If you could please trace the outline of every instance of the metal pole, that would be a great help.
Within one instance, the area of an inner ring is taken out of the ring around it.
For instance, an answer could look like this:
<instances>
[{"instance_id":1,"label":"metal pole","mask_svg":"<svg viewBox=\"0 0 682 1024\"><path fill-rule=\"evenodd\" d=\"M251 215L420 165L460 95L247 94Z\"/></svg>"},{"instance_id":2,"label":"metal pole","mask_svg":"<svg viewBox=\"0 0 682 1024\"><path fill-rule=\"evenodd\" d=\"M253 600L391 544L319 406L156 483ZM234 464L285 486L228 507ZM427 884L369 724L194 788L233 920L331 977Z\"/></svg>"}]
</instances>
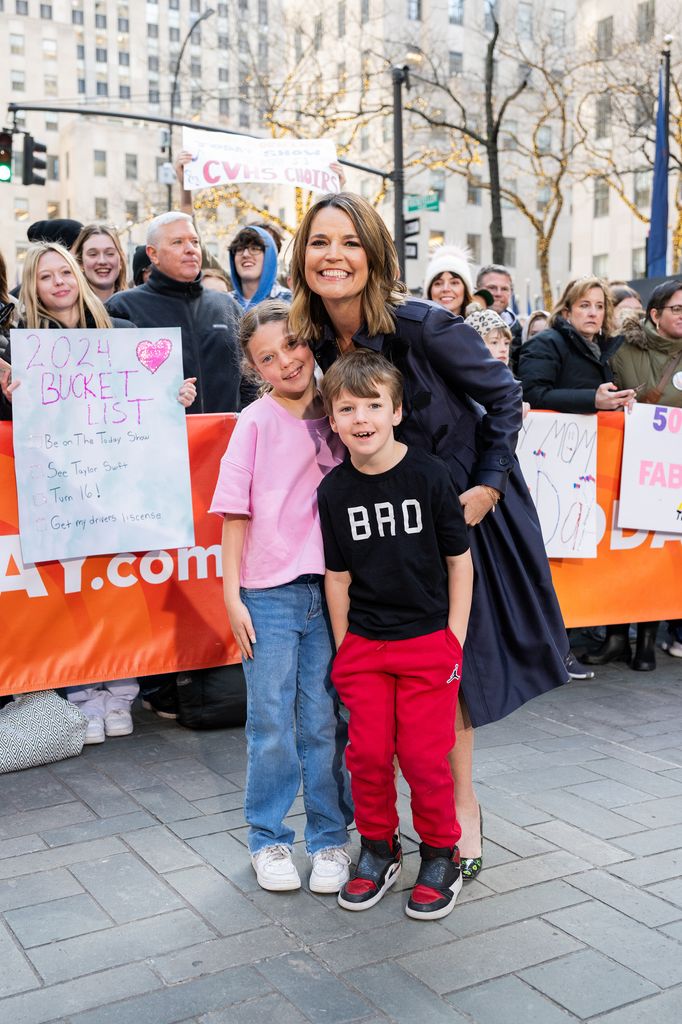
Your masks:
<instances>
[{"instance_id":1,"label":"metal pole","mask_svg":"<svg viewBox=\"0 0 682 1024\"><path fill-rule=\"evenodd\" d=\"M200 23L216 13L212 8L207 8L194 22L187 33L183 41L175 64L173 78L170 100L170 119L168 122L168 161L172 166L173 160L172 137L172 130L174 119L178 81L181 64L184 53L192 34ZM168 184L167 189L167 208L170 212L172 208L172 192L173 188L172 184Z\"/></svg>"},{"instance_id":2,"label":"metal pole","mask_svg":"<svg viewBox=\"0 0 682 1024\"><path fill-rule=\"evenodd\" d=\"M393 111L394 133L393 145L394 155L394 167L392 176L394 192L394 240L397 253L401 278L405 278L405 245L404 222L404 156L403 133L402 98L402 87L408 80L408 68L395 66L391 69L393 88Z\"/></svg>"}]
</instances>

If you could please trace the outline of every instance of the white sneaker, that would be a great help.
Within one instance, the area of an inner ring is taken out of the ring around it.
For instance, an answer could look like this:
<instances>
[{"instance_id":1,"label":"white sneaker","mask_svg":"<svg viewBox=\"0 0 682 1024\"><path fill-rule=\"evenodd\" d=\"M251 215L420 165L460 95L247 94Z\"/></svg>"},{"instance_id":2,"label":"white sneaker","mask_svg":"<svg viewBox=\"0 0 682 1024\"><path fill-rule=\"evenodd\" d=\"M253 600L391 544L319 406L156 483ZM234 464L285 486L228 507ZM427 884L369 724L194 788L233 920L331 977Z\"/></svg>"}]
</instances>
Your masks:
<instances>
[{"instance_id":1,"label":"white sneaker","mask_svg":"<svg viewBox=\"0 0 682 1024\"><path fill-rule=\"evenodd\" d=\"M682 642L675 640L667 640L662 642L661 646L663 650L673 657L682 658Z\"/></svg>"},{"instance_id":2,"label":"white sneaker","mask_svg":"<svg viewBox=\"0 0 682 1024\"><path fill-rule=\"evenodd\" d=\"M103 743L105 740L105 728L103 719L95 716L87 717L87 725L84 743L86 745Z\"/></svg>"},{"instance_id":3,"label":"white sneaker","mask_svg":"<svg viewBox=\"0 0 682 1024\"><path fill-rule=\"evenodd\" d=\"M114 737L130 735L133 731L133 723L130 711L123 709L115 709L110 711L105 715L104 722L104 729L107 737Z\"/></svg>"},{"instance_id":4,"label":"white sneaker","mask_svg":"<svg viewBox=\"0 0 682 1024\"><path fill-rule=\"evenodd\" d=\"M257 876L258 884L264 889L271 891L285 891L296 890L301 887L301 879L293 862L290 849L283 845L270 845L251 855L251 861Z\"/></svg>"},{"instance_id":5,"label":"white sneaker","mask_svg":"<svg viewBox=\"0 0 682 1024\"><path fill-rule=\"evenodd\" d=\"M350 857L343 847L324 849L312 855L311 859L313 866L309 884L310 890L316 893L326 894L337 893L349 879L350 875L349 867L351 862Z\"/></svg>"}]
</instances>

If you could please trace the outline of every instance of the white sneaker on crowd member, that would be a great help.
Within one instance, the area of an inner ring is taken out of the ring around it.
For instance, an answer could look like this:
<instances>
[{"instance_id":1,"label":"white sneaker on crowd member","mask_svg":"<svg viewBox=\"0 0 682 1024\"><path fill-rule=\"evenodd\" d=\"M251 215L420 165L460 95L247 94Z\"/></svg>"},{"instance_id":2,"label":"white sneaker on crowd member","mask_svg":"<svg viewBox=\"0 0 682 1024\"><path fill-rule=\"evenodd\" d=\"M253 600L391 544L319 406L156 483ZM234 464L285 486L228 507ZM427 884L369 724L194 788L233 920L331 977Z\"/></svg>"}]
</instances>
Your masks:
<instances>
[{"instance_id":1,"label":"white sneaker on crowd member","mask_svg":"<svg viewBox=\"0 0 682 1024\"><path fill-rule=\"evenodd\" d=\"M309 883L310 890L315 893L326 894L338 893L342 886L349 880L350 874L349 868L351 860L344 847L335 847L321 850L311 856L312 868Z\"/></svg>"},{"instance_id":2,"label":"white sneaker on crowd member","mask_svg":"<svg viewBox=\"0 0 682 1024\"><path fill-rule=\"evenodd\" d=\"M292 859L291 850L285 845L270 845L251 855L251 861L256 873L258 884L264 889L271 891L290 891L299 889L301 885L300 877Z\"/></svg>"},{"instance_id":3,"label":"white sneaker on crowd member","mask_svg":"<svg viewBox=\"0 0 682 1024\"><path fill-rule=\"evenodd\" d=\"M673 657L682 658L682 642L672 639L669 639L662 641L661 646L662 650L663 650Z\"/></svg>"},{"instance_id":4,"label":"white sneaker on crowd member","mask_svg":"<svg viewBox=\"0 0 682 1024\"><path fill-rule=\"evenodd\" d=\"M107 737L113 737L130 735L133 731L133 723L131 714L129 710L122 708L115 708L107 712L104 719L104 730Z\"/></svg>"},{"instance_id":5,"label":"white sneaker on crowd member","mask_svg":"<svg viewBox=\"0 0 682 1024\"><path fill-rule=\"evenodd\" d=\"M86 732L84 740L84 745L97 744L105 742L105 728L104 721L101 717L91 716L87 716L87 723Z\"/></svg>"}]
</instances>

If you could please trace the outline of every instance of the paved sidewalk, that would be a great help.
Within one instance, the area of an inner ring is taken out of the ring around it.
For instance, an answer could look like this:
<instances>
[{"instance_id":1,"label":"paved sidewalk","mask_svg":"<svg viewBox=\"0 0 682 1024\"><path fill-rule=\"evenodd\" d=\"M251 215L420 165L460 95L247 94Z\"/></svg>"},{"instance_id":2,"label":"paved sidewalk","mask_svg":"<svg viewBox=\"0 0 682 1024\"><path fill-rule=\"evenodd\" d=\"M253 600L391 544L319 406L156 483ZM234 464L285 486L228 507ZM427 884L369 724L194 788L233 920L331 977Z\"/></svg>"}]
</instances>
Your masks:
<instances>
[{"instance_id":1,"label":"paved sidewalk","mask_svg":"<svg viewBox=\"0 0 682 1024\"><path fill-rule=\"evenodd\" d=\"M79 759L0 778L0 1020L5 1024L170 1024L174 1022L209 1024L379 1024L569 1024L678 1024L682 1019L682 663L661 654L655 674L635 673L622 666L600 670L598 681L571 684L477 734L477 788L484 811L485 867L480 879L466 885L453 913L442 922L416 923L403 915L404 892L393 891L373 910L359 914L342 911L332 897L266 893L258 889L247 855L242 814L244 730L197 734L139 711L134 736L87 748ZM416 843L405 812L403 830L407 855L400 888L409 889L416 871ZM298 846L298 866L307 877L306 858ZM294 817L300 835L300 806Z\"/></svg>"}]
</instances>

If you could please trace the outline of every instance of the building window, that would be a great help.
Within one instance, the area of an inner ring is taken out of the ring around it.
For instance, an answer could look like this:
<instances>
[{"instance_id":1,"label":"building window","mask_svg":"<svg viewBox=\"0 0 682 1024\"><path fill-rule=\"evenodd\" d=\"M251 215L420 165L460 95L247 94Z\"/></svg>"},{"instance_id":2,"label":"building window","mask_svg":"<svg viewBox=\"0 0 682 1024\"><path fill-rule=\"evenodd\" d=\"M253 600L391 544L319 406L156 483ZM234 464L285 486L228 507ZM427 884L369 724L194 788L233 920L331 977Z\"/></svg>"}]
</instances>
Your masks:
<instances>
[{"instance_id":1,"label":"building window","mask_svg":"<svg viewBox=\"0 0 682 1024\"><path fill-rule=\"evenodd\" d=\"M592 261L592 269L593 275L606 280L608 273L608 254L600 254L598 255L594 255Z\"/></svg>"},{"instance_id":2,"label":"building window","mask_svg":"<svg viewBox=\"0 0 682 1024\"><path fill-rule=\"evenodd\" d=\"M202 68L201 61L193 57L190 63L190 74L193 78L197 78L201 77L202 72Z\"/></svg>"},{"instance_id":3,"label":"building window","mask_svg":"<svg viewBox=\"0 0 682 1024\"><path fill-rule=\"evenodd\" d=\"M323 34L323 20L321 15L317 15L314 21L313 36L313 44L316 51L320 50L322 44Z\"/></svg>"},{"instance_id":4,"label":"building window","mask_svg":"<svg viewBox=\"0 0 682 1024\"><path fill-rule=\"evenodd\" d=\"M634 173L634 193L633 197L635 205L640 208L649 206L651 201L651 172L648 170L636 170Z\"/></svg>"},{"instance_id":5,"label":"building window","mask_svg":"<svg viewBox=\"0 0 682 1024\"><path fill-rule=\"evenodd\" d=\"M172 10L179 10L179 0L169 0L169 9Z\"/></svg>"},{"instance_id":6,"label":"building window","mask_svg":"<svg viewBox=\"0 0 682 1024\"><path fill-rule=\"evenodd\" d=\"M117 23L117 27L119 32L124 33L129 33L129 19L119 17Z\"/></svg>"},{"instance_id":7,"label":"building window","mask_svg":"<svg viewBox=\"0 0 682 1024\"><path fill-rule=\"evenodd\" d=\"M10 53L14 55L24 55L25 49L25 37L20 34L10 34L9 38L10 48Z\"/></svg>"},{"instance_id":8,"label":"building window","mask_svg":"<svg viewBox=\"0 0 682 1024\"><path fill-rule=\"evenodd\" d=\"M85 94L86 90L86 80L83 78L78 78L77 83L77 90L79 94Z\"/></svg>"},{"instance_id":9,"label":"building window","mask_svg":"<svg viewBox=\"0 0 682 1024\"><path fill-rule=\"evenodd\" d=\"M40 4L40 15L41 19L46 20L52 20L53 15L52 6L51 4Z\"/></svg>"},{"instance_id":10,"label":"building window","mask_svg":"<svg viewBox=\"0 0 682 1024\"><path fill-rule=\"evenodd\" d=\"M158 86L150 86L148 90L148 102L152 104L160 104L160 92Z\"/></svg>"},{"instance_id":11,"label":"building window","mask_svg":"<svg viewBox=\"0 0 682 1024\"><path fill-rule=\"evenodd\" d=\"M217 13L219 17L226 18L228 17L228 5L225 3L217 3Z\"/></svg>"},{"instance_id":12,"label":"building window","mask_svg":"<svg viewBox=\"0 0 682 1024\"><path fill-rule=\"evenodd\" d=\"M503 251L503 264L508 267L516 267L516 239L507 237L503 239L504 246Z\"/></svg>"},{"instance_id":13,"label":"building window","mask_svg":"<svg viewBox=\"0 0 682 1024\"><path fill-rule=\"evenodd\" d=\"M126 51L119 51L118 56L118 61L119 65L124 66L130 66L130 53Z\"/></svg>"},{"instance_id":14,"label":"building window","mask_svg":"<svg viewBox=\"0 0 682 1024\"><path fill-rule=\"evenodd\" d=\"M131 87L128 85L124 85L122 83L119 87L119 98L124 99L131 99Z\"/></svg>"},{"instance_id":15,"label":"building window","mask_svg":"<svg viewBox=\"0 0 682 1024\"><path fill-rule=\"evenodd\" d=\"M452 76L461 74L463 70L463 56L462 52L456 51L449 51L448 57L449 75Z\"/></svg>"},{"instance_id":16,"label":"building window","mask_svg":"<svg viewBox=\"0 0 682 1024\"><path fill-rule=\"evenodd\" d=\"M369 4L369 0L361 0L360 9L360 18L361 24L366 24L369 20L370 15Z\"/></svg>"},{"instance_id":17,"label":"building window","mask_svg":"<svg viewBox=\"0 0 682 1024\"><path fill-rule=\"evenodd\" d=\"M653 38L655 27L655 0L648 0L648 2L640 2L637 6L637 38L640 43L644 43L648 42Z\"/></svg>"},{"instance_id":18,"label":"building window","mask_svg":"<svg viewBox=\"0 0 682 1024\"><path fill-rule=\"evenodd\" d=\"M605 178L597 177L594 182L593 215L596 218L607 216L609 211L609 187Z\"/></svg>"},{"instance_id":19,"label":"building window","mask_svg":"<svg viewBox=\"0 0 682 1024\"><path fill-rule=\"evenodd\" d=\"M217 37L217 44L219 49L229 50L229 37L224 34L219 34Z\"/></svg>"},{"instance_id":20,"label":"building window","mask_svg":"<svg viewBox=\"0 0 682 1024\"><path fill-rule=\"evenodd\" d=\"M632 278L634 279L646 277L646 247L632 249Z\"/></svg>"},{"instance_id":21,"label":"building window","mask_svg":"<svg viewBox=\"0 0 682 1024\"><path fill-rule=\"evenodd\" d=\"M194 13L200 13L201 9L201 0L190 0L190 11Z\"/></svg>"},{"instance_id":22,"label":"building window","mask_svg":"<svg viewBox=\"0 0 682 1024\"><path fill-rule=\"evenodd\" d=\"M262 66L267 64L269 54L268 35L260 35L258 41L258 56L259 64Z\"/></svg>"},{"instance_id":23,"label":"building window","mask_svg":"<svg viewBox=\"0 0 682 1024\"><path fill-rule=\"evenodd\" d=\"M536 203L536 209L538 213L542 213L549 204L551 196L550 186L546 185L538 189Z\"/></svg>"},{"instance_id":24,"label":"building window","mask_svg":"<svg viewBox=\"0 0 682 1024\"><path fill-rule=\"evenodd\" d=\"M517 9L517 31L519 39L527 41L532 40L532 32L533 16L532 3L528 2L519 2Z\"/></svg>"},{"instance_id":25,"label":"building window","mask_svg":"<svg viewBox=\"0 0 682 1024\"><path fill-rule=\"evenodd\" d=\"M76 45L76 52L77 60L85 60L85 45L80 43Z\"/></svg>"},{"instance_id":26,"label":"building window","mask_svg":"<svg viewBox=\"0 0 682 1024\"><path fill-rule=\"evenodd\" d=\"M107 173L107 155L105 150L93 150L94 172L94 176L101 177L106 177Z\"/></svg>"},{"instance_id":27,"label":"building window","mask_svg":"<svg viewBox=\"0 0 682 1024\"><path fill-rule=\"evenodd\" d=\"M15 11L16 15L28 15L28 4L27 0L16 0Z\"/></svg>"},{"instance_id":28,"label":"building window","mask_svg":"<svg viewBox=\"0 0 682 1024\"><path fill-rule=\"evenodd\" d=\"M229 81L229 69L226 67L220 67L218 70L218 82L225 83Z\"/></svg>"},{"instance_id":29,"label":"building window","mask_svg":"<svg viewBox=\"0 0 682 1024\"><path fill-rule=\"evenodd\" d=\"M612 117L611 96L607 93L597 98L596 103L596 112L595 135L597 139L608 137L611 133L611 123Z\"/></svg>"},{"instance_id":30,"label":"building window","mask_svg":"<svg viewBox=\"0 0 682 1024\"><path fill-rule=\"evenodd\" d=\"M499 17L498 4L497 0L485 0L484 28L487 33L493 33L495 22L499 23Z\"/></svg>"},{"instance_id":31,"label":"building window","mask_svg":"<svg viewBox=\"0 0 682 1024\"><path fill-rule=\"evenodd\" d=\"M148 55L148 71L159 72L159 57L156 55Z\"/></svg>"},{"instance_id":32,"label":"building window","mask_svg":"<svg viewBox=\"0 0 682 1024\"><path fill-rule=\"evenodd\" d=\"M96 81L96 94L99 96L108 96L108 85L107 81L101 80Z\"/></svg>"},{"instance_id":33,"label":"building window","mask_svg":"<svg viewBox=\"0 0 682 1024\"><path fill-rule=\"evenodd\" d=\"M107 49L103 47L96 47L95 54L96 62L101 63L107 63Z\"/></svg>"},{"instance_id":34,"label":"building window","mask_svg":"<svg viewBox=\"0 0 682 1024\"><path fill-rule=\"evenodd\" d=\"M52 200L48 200L47 205L47 219L50 220L55 219L60 217L60 205L58 201Z\"/></svg>"},{"instance_id":35,"label":"building window","mask_svg":"<svg viewBox=\"0 0 682 1024\"><path fill-rule=\"evenodd\" d=\"M54 39L42 39L42 52L45 59L54 60L57 58L57 41Z\"/></svg>"},{"instance_id":36,"label":"building window","mask_svg":"<svg viewBox=\"0 0 682 1024\"><path fill-rule=\"evenodd\" d=\"M136 180L138 176L138 161L137 154L125 153L125 176L127 180Z\"/></svg>"},{"instance_id":37,"label":"building window","mask_svg":"<svg viewBox=\"0 0 682 1024\"><path fill-rule=\"evenodd\" d=\"M240 99L239 104L239 126L247 128L250 126L249 113L249 105L248 100Z\"/></svg>"},{"instance_id":38,"label":"building window","mask_svg":"<svg viewBox=\"0 0 682 1024\"><path fill-rule=\"evenodd\" d=\"M138 204L136 201L125 201L125 218L128 223L135 223L139 220Z\"/></svg>"},{"instance_id":39,"label":"building window","mask_svg":"<svg viewBox=\"0 0 682 1024\"><path fill-rule=\"evenodd\" d=\"M200 111L202 108L202 95L200 91L192 91L190 103L192 111Z\"/></svg>"},{"instance_id":40,"label":"building window","mask_svg":"<svg viewBox=\"0 0 682 1024\"><path fill-rule=\"evenodd\" d=\"M58 94L58 81L56 76L44 76L44 95L52 97L56 97Z\"/></svg>"},{"instance_id":41,"label":"building window","mask_svg":"<svg viewBox=\"0 0 682 1024\"><path fill-rule=\"evenodd\" d=\"M408 20L417 21L421 21L421 0L407 0L407 16Z\"/></svg>"},{"instance_id":42,"label":"building window","mask_svg":"<svg viewBox=\"0 0 682 1024\"><path fill-rule=\"evenodd\" d=\"M28 215L29 211L28 206L28 199L21 197L14 197L14 216L15 220L22 221L28 219Z\"/></svg>"},{"instance_id":43,"label":"building window","mask_svg":"<svg viewBox=\"0 0 682 1024\"><path fill-rule=\"evenodd\" d=\"M260 25L267 25L269 19L268 0L259 0L258 5L258 21Z\"/></svg>"},{"instance_id":44,"label":"building window","mask_svg":"<svg viewBox=\"0 0 682 1024\"><path fill-rule=\"evenodd\" d=\"M48 180L55 181L59 181L59 156L48 154L46 156L46 176Z\"/></svg>"},{"instance_id":45,"label":"building window","mask_svg":"<svg viewBox=\"0 0 682 1024\"><path fill-rule=\"evenodd\" d=\"M94 201L95 211L95 220L100 221L108 221L108 202L107 198L101 197L96 197Z\"/></svg>"},{"instance_id":46,"label":"building window","mask_svg":"<svg viewBox=\"0 0 682 1024\"><path fill-rule=\"evenodd\" d=\"M597 22L596 46L598 59L605 59L610 58L613 54L613 17L610 16Z\"/></svg>"},{"instance_id":47,"label":"building window","mask_svg":"<svg viewBox=\"0 0 682 1024\"><path fill-rule=\"evenodd\" d=\"M157 39L159 35L159 28L158 24L154 23L147 23L147 37L150 38Z\"/></svg>"},{"instance_id":48,"label":"building window","mask_svg":"<svg viewBox=\"0 0 682 1024\"><path fill-rule=\"evenodd\" d=\"M339 38L345 37L346 31L346 4L345 0L339 0L337 11L337 34Z\"/></svg>"},{"instance_id":49,"label":"building window","mask_svg":"<svg viewBox=\"0 0 682 1024\"><path fill-rule=\"evenodd\" d=\"M45 114L45 126L46 130L54 131L58 130L58 114L49 112Z\"/></svg>"},{"instance_id":50,"label":"building window","mask_svg":"<svg viewBox=\"0 0 682 1024\"><path fill-rule=\"evenodd\" d=\"M106 15L102 14L95 14L95 27L99 29L106 29L107 25L107 19Z\"/></svg>"},{"instance_id":51,"label":"building window","mask_svg":"<svg viewBox=\"0 0 682 1024\"><path fill-rule=\"evenodd\" d=\"M467 204L472 205L480 206L482 201L480 183L480 177L473 175L467 179Z\"/></svg>"},{"instance_id":52,"label":"building window","mask_svg":"<svg viewBox=\"0 0 682 1024\"><path fill-rule=\"evenodd\" d=\"M448 13L449 23L455 25L462 25L464 21L464 0L449 0L448 5Z\"/></svg>"},{"instance_id":53,"label":"building window","mask_svg":"<svg viewBox=\"0 0 682 1024\"><path fill-rule=\"evenodd\" d=\"M538 152L543 153L550 152L552 145L552 130L550 126L542 125L538 129L536 135L536 144Z\"/></svg>"},{"instance_id":54,"label":"building window","mask_svg":"<svg viewBox=\"0 0 682 1024\"><path fill-rule=\"evenodd\" d=\"M72 23L78 25L83 25L84 21L84 13L82 9L73 9L71 16Z\"/></svg>"},{"instance_id":55,"label":"building window","mask_svg":"<svg viewBox=\"0 0 682 1024\"><path fill-rule=\"evenodd\" d=\"M476 264L481 264L481 236L478 234L467 234L466 239L466 246L470 249L472 261Z\"/></svg>"},{"instance_id":56,"label":"building window","mask_svg":"<svg viewBox=\"0 0 682 1024\"><path fill-rule=\"evenodd\" d=\"M558 8L552 8L550 19L550 31L552 41L557 48L564 48L566 40L566 12Z\"/></svg>"},{"instance_id":57,"label":"building window","mask_svg":"<svg viewBox=\"0 0 682 1024\"><path fill-rule=\"evenodd\" d=\"M220 115L228 118L230 111L229 98L224 97L220 97L218 102L219 114Z\"/></svg>"}]
</instances>

